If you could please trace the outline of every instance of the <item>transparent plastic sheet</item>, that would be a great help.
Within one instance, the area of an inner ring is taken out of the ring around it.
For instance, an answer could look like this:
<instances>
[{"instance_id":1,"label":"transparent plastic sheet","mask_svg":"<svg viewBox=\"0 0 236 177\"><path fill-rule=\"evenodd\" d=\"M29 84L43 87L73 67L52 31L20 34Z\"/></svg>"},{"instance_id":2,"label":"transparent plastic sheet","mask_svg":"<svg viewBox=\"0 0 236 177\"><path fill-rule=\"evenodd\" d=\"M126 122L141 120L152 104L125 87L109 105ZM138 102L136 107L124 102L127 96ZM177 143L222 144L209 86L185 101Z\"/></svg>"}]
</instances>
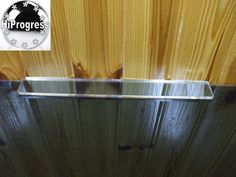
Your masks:
<instances>
[{"instance_id":1,"label":"transparent plastic sheet","mask_svg":"<svg viewBox=\"0 0 236 177\"><path fill-rule=\"evenodd\" d=\"M214 97L210 84L206 81L197 81L175 80L92 80L80 79L58 78L26 78L21 84L18 90L19 95L23 96L42 97L66 97L89 98L102 98L125 99L145 99L178 100L212 100Z\"/></svg>"}]
</instances>

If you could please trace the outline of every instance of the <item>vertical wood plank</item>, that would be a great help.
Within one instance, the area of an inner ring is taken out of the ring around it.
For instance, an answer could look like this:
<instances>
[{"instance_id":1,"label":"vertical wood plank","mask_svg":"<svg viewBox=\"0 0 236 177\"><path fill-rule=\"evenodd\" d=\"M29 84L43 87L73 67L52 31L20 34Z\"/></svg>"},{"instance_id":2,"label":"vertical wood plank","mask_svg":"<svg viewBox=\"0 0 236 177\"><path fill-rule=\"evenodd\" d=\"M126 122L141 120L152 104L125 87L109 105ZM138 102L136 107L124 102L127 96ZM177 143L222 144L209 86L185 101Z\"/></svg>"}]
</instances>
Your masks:
<instances>
[{"instance_id":1,"label":"vertical wood plank","mask_svg":"<svg viewBox=\"0 0 236 177\"><path fill-rule=\"evenodd\" d=\"M159 124L155 140L155 143L151 153L150 152L149 160L146 171L145 173L147 177L170 176L174 176L177 166L180 165L180 160L185 151L185 146L187 145L188 141L191 137L194 129L198 123L198 119L204 111L205 103L182 101L172 101L163 103L160 113L160 124Z\"/></svg>"},{"instance_id":2,"label":"vertical wood plank","mask_svg":"<svg viewBox=\"0 0 236 177\"><path fill-rule=\"evenodd\" d=\"M73 59L75 74L77 77L104 78L118 78L122 77L122 60L121 56L122 24L121 18L122 16L122 0L79 0L69 0L64 2L66 9L68 28Z\"/></svg>"},{"instance_id":3,"label":"vertical wood plank","mask_svg":"<svg viewBox=\"0 0 236 177\"><path fill-rule=\"evenodd\" d=\"M0 80L19 80L25 77L27 73L26 71L26 67L24 62L22 62L20 55L18 52L7 52L9 53L4 52L0 52Z\"/></svg>"},{"instance_id":4,"label":"vertical wood plank","mask_svg":"<svg viewBox=\"0 0 236 177\"><path fill-rule=\"evenodd\" d=\"M73 77L72 64L72 56L70 52L70 47L68 33L68 29L66 21L66 13L64 7L63 1L51 0L51 51L47 52L48 51L30 52L20 52L22 60L26 63L27 71L28 76L41 76L48 77L46 76L57 77Z\"/></svg>"},{"instance_id":5,"label":"vertical wood plank","mask_svg":"<svg viewBox=\"0 0 236 177\"><path fill-rule=\"evenodd\" d=\"M236 145L236 133L234 132L233 132L229 139L229 143L225 146L223 151L221 155L219 156L218 157L217 161L215 161L209 169L208 172L206 176L208 177L221 176L234 177L235 173L236 165L236 157L235 153Z\"/></svg>"},{"instance_id":6,"label":"vertical wood plank","mask_svg":"<svg viewBox=\"0 0 236 177\"><path fill-rule=\"evenodd\" d=\"M128 0L123 2L124 14L122 19L124 24L123 31L124 36L123 41L122 55L124 59L124 78L149 78L150 60L150 49L149 45L150 41L151 23L150 22L151 18L150 18L152 11L151 6L153 1L149 0L144 1L142 0Z\"/></svg>"},{"instance_id":7,"label":"vertical wood plank","mask_svg":"<svg viewBox=\"0 0 236 177\"><path fill-rule=\"evenodd\" d=\"M151 100L122 100L120 103L120 112L118 125L119 125L119 142L118 165L118 176L121 177L131 177L129 176L141 177L143 176L147 161L149 152L152 147L153 140L157 122L159 117L157 117L159 105L159 101Z\"/></svg>"},{"instance_id":8,"label":"vertical wood plank","mask_svg":"<svg viewBox=\"0 0 236 177\"><path fill-rule=\"evenodd\" d=\"M4 125L4 121L3 123L2 118L0 115L0 137L1 141L0 150L0 174L1 176L5 176L14 177L14 176L19 177L23 174L27 177L28 175L25 169L22 161L20 157L19 158L18 150L15 144L14 145L14 141L8 133ZM5 129L5 133L4 131Z\"/></svg>"},{"instance_id":9,"label":"vertical wood plank","mask_svg":"<svg viewBox=\"0 0 236 177\"><path fill-rule=\"evenodd\" d=\"M178 21L178 32L174 34L174 36L168 39L175 44L170 47L171 51L169 57L165 58L162 66L167 66L167 72L165 77L172 79L194 79L203 80L207 79L209 73L217 51L220 44L225 44L222 40L222 36L228 33L227 25L232 27L234 26L230 21L231 17L234 12L235 6L235 1L230 0L228 1L203 1L183 1ZM171 29L170 34L174 31ZM172 22L176 23L176 19Z\"/></svg>"},{"instance_id":10,"label":"vertical wood plank","mask_svg":"<svg viewBox=\"0 0 236 177\"><path fill-rule=\"evenodd\" d=\"M21 79L26 76L56 76L90 78L119 78L170 79L209 80L213 84L235 84L235 52L234 48L236 41L235 32L236 0L211 0L207 1L203 0L180 0L176 1L170 0L149 0L145 1L139 0L65 0L58 2L52 0L52 52L0 52L0 79Z\"/></svg>"},{"instance_id":11,"label":"vertical wood plank","mask_svg":"<svg viewBox=\"0 0 236 177\"><path fill-rule=\"evenodd\" d=\"M120 102L109 99L84 99L80 100L68 98L64 99L55 98L27 99L18 97L15 91L17 86L13 84L0 82L0 176L19 177L24 176L28 177L33 176L39 177L46 176L84 177L103 176L107 177L114 176L142 176L151 177L160 176L187 177L191 176L196 177L202 176L206 177L225 176L230 177L235 175L236 122L235 117L236 91L235 87L218 87L214 90L215 96L214 100L210 102L194 102L172 101L164 102L141 100L124 100ZM129 88L125 84L122 89L124 93L136 88ZM60 88L67 90L72 88L67 86ZM93 84L89 91L94 90ZM8 92L3 92L9 86Z\"/></svg>"},{"instance_id":12,"label":"vertical wood plank","mask_svg":"<svg viewBox=\"0 0 236 177\"><path fill-rule=\"evenodd\" d=\"M213 63L212 64L211 72L209 74L209 79L211 83L231 84L235 84L236 83L235 78L236 80L236 54L235 50L236 42L236 11L234 11L234 12L230 18L230 23L226 26L227 32L222 36L222 40L221 44L220 44Z\"/></svg>"},{"instance_id":13,"label":"vertical wood plank","mask_svg":"<svg viewBox=\"0 0 236 177\"><path fill-rule=\"evenodd\" d=\"M67 99L64 100L60 99L37 99L30 101L36 115L38 115L38 123L42 128L45 146L48 148L48 155L51 159L51 166L52 170L56 171L56 176L63 176L67 177L72 176L84 176L80 159L81 151L81 145L79 139L80 134L78 128L78 123L76 111L76 107L73 100Z\"/></svg>"},{"instance_id":14,"label":"vertical wood plank","mask_svg":"<svg viewBox=\"0 0 236 177\"><path fill-rule=\"evenodd\" d=\"M117 154L118 147L117 142L117 124L118 102L115 100L81 100L79 103L79 127L81 131L81 140L83 150L84 158L83 164L85 168L87 177L93 177L95 176L104 177L116 176Z\"/></svg>"},{"instance_id":15,"label":"vertical wood plank","mask_svg":"<svg viewBox=\"0 0 236 177\"><path fill-rule=\"evenodd\" d=\"M1 155L5 160L5 166L7 166L6 173L9 172L11 175L19 177L23 175L24 176L34 176L38 177L45 176L54 176L53 172L55 172L53 168L49 168L51 163L48 157L48 152L43 141L40 130L37 124L34 116L31 112L27 112L31 109L26 110L29 106L25 101L20 99L16 92L8 95L1 95L0 103L1 133L5 141L5 146L1 148Z\"/></svg>"},{"instance_id":16,"label":"vertical wood plank","mask_svg":"<svg viewBox=\"0 0 236 177\"><path fill-rule=\"evenodd\" d=\"M218 87L215 91L215 97L213 102L208 106L204 115L202 118L201 122L197 128L197 132L193 138L189 140L188 146L185 150L185 154L182 159L179 163L181 164L177 170L175 176L181 177L190 176L196 177L201 176L207 176L210 170L219 159L219 158L225 150L225 148L229 143L232 137L236 130L236 126L235 113L236 113L235 106L235 96L236 92L234 88L223 89Z\"/></svg>"},{"instance_id":17,"label":"vertical wood plank","mask_svg":"<svg viewBox=\"0 0 236 177\"><path fill-rule=\"evenodd\" d=\"M179 39L178 39L180 24L181 14L183 7L183 1L163 0L159 0L157 1L153 1L152 7L151 22L152 26L151 31L151 39L149 49L150 47L150 78L157 79L155 78L162 79L171 79L171 76L169 72L171 64L171 60L174 56L174 51L175 53L176 48L175 46Z\"/></svg>"}]
</instances>

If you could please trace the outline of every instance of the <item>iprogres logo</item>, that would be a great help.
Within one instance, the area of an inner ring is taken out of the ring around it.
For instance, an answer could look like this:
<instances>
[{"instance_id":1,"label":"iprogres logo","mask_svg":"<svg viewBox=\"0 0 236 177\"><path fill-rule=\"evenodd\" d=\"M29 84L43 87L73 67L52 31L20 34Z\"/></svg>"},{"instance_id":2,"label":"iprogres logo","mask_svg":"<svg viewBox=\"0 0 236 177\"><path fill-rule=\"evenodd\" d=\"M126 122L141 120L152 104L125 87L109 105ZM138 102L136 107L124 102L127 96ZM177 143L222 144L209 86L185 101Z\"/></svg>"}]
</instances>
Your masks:
<instances>
[{"instance_id":1,"label":"iprogres logo","mask_svg":"<svg viewBox=\"0 0 236 177\"><path fill-rule=\"evenodd\" d=\"M34 49L40 46L47 38L49 34L50 30L50 26L49 17L46 11L42 6L35 2L31 1L19 1L12 4L4 13L1 21L0 26L3 32L3 35L8 44L20 49L29 50Z\"/></svg>"}]
</instances>

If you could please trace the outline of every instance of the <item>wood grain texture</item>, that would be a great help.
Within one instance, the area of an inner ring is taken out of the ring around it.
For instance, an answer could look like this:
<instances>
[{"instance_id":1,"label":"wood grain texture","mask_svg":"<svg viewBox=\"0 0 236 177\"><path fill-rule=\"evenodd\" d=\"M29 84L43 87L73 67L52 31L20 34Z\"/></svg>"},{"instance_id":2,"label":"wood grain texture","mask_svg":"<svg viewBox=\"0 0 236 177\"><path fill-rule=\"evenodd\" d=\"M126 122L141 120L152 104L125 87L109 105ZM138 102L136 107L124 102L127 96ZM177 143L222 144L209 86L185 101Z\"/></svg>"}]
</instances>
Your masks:
<instances>
[{"instance_id":1,"label":"wood grain texture","mask_svg":"<svg viewBox=\"0 0 236 177\"><path fill-rule=\"evenodd\" d=\"M148 79L152 78L165 79L179 79L208 80L213 84L236 84L236 71L235 58L236 54L235 50L236 40L236 0L211 0L207 1L203 0L131 0L62 0L60 1L52 0L52 52L0 52L0 71L2 79L17 79L27 76L59 76L89 78L141 78Z\"/></svg>"},{"instance_id":2,"label":"wood grain texture","mask_svg":"<svg viewBox=\"0 0 236 177\"><path fill-rule=\"evenodd\" d=\"M208 105L195 134L186 148L184 156L180 162L183 165L177 169L175 176L180 177L184 177L191 176L195 177L202 176L209 177L209 176L213 177L214 175L219 176L222 174L222 176L234 176L229 173L233 171L230 169L231 165L235 166L234 158L227 159L230 161L225 162L226 167L222 166L220 167L222 172L216 169L216 163L223 163L223 159L224 159L227 152L227 148L229 148L229 144L233 147L235 143L233 138L236 132L236 121L234 117L236 112L235 107L236 102L235 101L236 90L233 88L228 89L215 89L214 93L216 94L214 101Z\"/></svg>"},{"instance_id":3,"label":"wood grain texture","mask_svg":"<svg viewBox=\"0 0 236 177\"><path fill-rule=\"evenodd\" d=\"M236 132L236 127L234 118L235 112L235 89L231 88L217 88L214 92L216 96L212 102L207 105L203 103L174 102L165 104L165 109L170 111L164 111L164 116L161 121L156 139L155 147L152 150L148 167L146 174L147 177L159 176L188 177L186 176L200 177L198 176L208 177L223 176L221 177L233 176L233 168L236 164L233 150L231 149L235 147L235 141L234 137ZM229 153L233 153L230 156Z\"/></svg>"},{"instance_id":4,"label":"wood grain texture","mask_svg":"<svg viewBox=\"0 0 236 177\"><path fill-rule=\"evenodd\" d=\"M20 57L19 53L15 52L11 52L5 53L7 52L0 52L0 79L2 80L6 80L10 79L15 80L19 80L23 78L27 75L26 67L25 65L20 58Z\"/></svg>"},{"instance_id":5,"label":"wood grain texture","mask_svg":"<svg viewBox=\"0 0 236 177\"><path fill-rule=\"evenodd\" d=\"M157 129L157 133L154 142L155 140L154 146L151 153L145 174L145 176L149 177L170 176L174 176L178 165L184 165L180 161L182 155L185 151L185 146L189 141L197 126L199 121L198 119L203 117L202 116L205 109L205 102L191 102L175 101L167 102L162 104L160 115L160 121L159 125Z\"/></svg>"},{"instance_id":6,"label":"wood grain texture","mask_svg":"<svg viewBox=\"0 0 236 177\"><path fill-rule=\"evenodd\" d=\"M70 36L71 51L67 51L72 53L73 59L72 61L76 67L75 68L80 74L76 75L76 77L105 78L120 78L122 75L122 62L121 53L122 41L122 18L122 7L121 0L104 0L106 1L98 0L71 0L69 1L64 1L67 19L69 38Z\"/></svg>"},{"instance_id":7,"label":"wood grain texture","mask_svg":"<svg viewBox=\"0 0 236 177\"><path fill-rule=\"evenodd\" d=\"M133 100L122 100L120 103L120 110L118 122L119 130L119 141L118 164L118 170L117 177L128 177L132 176L139 177L143 177L144 172L146 167L146 163L148 159L148 155L152 146L155 131L158 120L158 115L159 101L151 101L145 100L141 101Z\"/></svg>"},{"instance_id":8,"label":"wood grain texture","mask_svg":"<svg viewBox=\"0 0 236 177\"><path fill-rule=\"evenodd\" d=\"M55 177L59 176L72 177L91 177L95 176L102 177L119 177L123 176L130 177L190 177L213 177L217 176L226 177L235 176L236 168L235 148L236 144L236 122L235 117L236 87L215 87L215 100L208 102L163 101L159 102L143 100L125 100L121 101L110 99L37 98L31 99L19 97L16 91L17 85L0 82L0 176L19 177L23 176L28 177L34 176L39 177Z\"/></svg>"}]
</instances>

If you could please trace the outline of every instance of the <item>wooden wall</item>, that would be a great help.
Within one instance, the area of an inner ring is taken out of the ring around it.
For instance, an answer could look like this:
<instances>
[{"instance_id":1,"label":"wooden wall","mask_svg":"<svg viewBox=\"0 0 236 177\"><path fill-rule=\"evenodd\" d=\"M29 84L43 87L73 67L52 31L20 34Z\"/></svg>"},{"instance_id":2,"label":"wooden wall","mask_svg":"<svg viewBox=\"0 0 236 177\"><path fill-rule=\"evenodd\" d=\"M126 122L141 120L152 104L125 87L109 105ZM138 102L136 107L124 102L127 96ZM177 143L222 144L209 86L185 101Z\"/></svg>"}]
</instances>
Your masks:
<instances>
[{"instance_id":1,"label":"wooden wall","mask_svg":"<svg viewBox=\"0 0 236 177\"><path fill-rule=\"evenodd\" d=\"M179 100L171 101L149 100L105 99L44 98L20 97L16 91L20 83L0 82L0 177L7 177L235 177L236 171L236 121L235 117L236 111L236 87L214 87L215 98L211 101L183 101Z\"/></svg>"},{"instance_id":2,"label":"wooden wall","mask_svg":"<svg viewBox=\"0 0 236 177\"><path fill-rule=\"evenodd\" d=\"M208 80L213 84L236 84L236 0L52 0L52 50L49 52L0 52L0 79L21 79L27 76L57 76L91 78L146 78L185 79Z\"/></svg>"}]
</instances>

